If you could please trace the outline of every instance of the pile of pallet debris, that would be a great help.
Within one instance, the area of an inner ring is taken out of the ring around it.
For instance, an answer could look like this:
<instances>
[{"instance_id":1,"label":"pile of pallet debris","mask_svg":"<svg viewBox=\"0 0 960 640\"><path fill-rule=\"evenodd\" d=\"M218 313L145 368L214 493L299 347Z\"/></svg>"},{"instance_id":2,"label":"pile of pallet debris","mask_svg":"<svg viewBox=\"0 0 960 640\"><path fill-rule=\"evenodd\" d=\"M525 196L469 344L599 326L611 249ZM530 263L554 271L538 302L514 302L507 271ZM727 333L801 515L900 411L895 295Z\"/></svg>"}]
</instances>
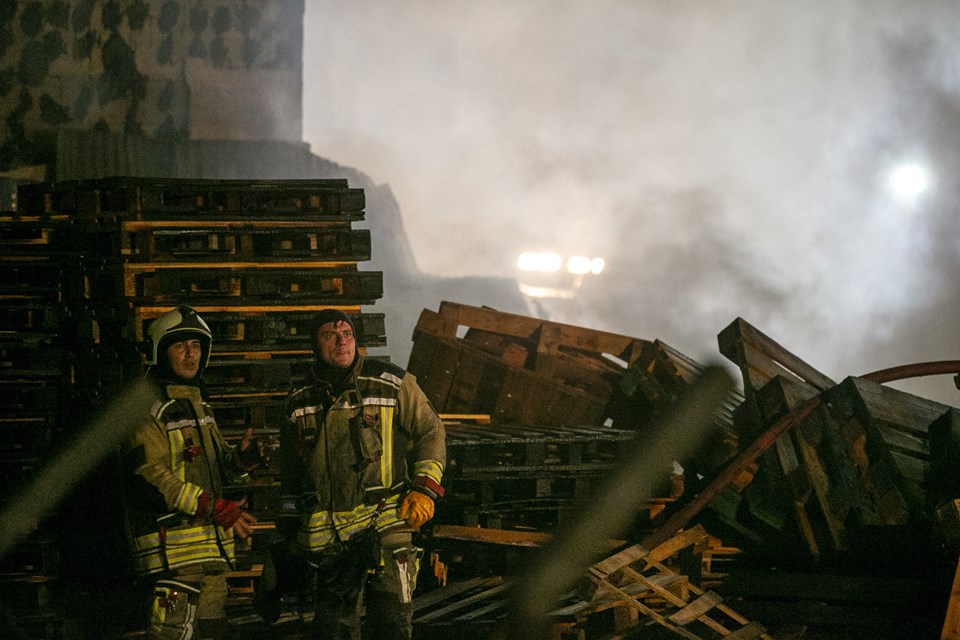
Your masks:
<instances>
[{"instance_id":1,"label":"pile of pallet debris","mask_svg":"<svg viewBox=\"0 0 960 640\"><path fill-rule=\"evenodd\" d=\"M559 599L544 622L546 638L688 638L960 638L960 611L951 594L958 544L957 410L883 385L897 375L892 371L834 382L740 318L718 334L720 352L741 370L743 392L732 390L716 408L708 434L696 448L683 452L645 499L621 539L601 541L606 553L583 568L584 583ZM569 531L619 463L621 450L678 426L668 418L706 368L665 344L443 301L438 311L424 310L417 325L409 367L448 424L448 490L431 531L432 570L415 601L416 638L517 636L510 626L515 586L524 568L542 560L549 541ZM939 374L958 370L956 361L925 367Z\"/></svg>"},{"instance_id":2,"label":"pile of pallet debris","mask_svg":"<svg viewBox=\"0 0 960 640\"><path fill-rule=\"evenodd\" d=\"M960 447L956 409L883 386L903 371L833 381L739 318L719 334L720 353L741 370L741 392L732 385L710 409L696 440L689 438L692 424L675 419L711 370L659 340L645 340L444 301L437 311L422 311L408 366L445 420L448 446L445 495L421 541L429 553L414 599L416 638L530 637L514 630L517 587L529 566L549 567L551 544L582 528L613 478L650 477L650 485L608 511L622 513L629 526L591 541L594 557L573 566L581 581L551 600L541 626L553 638L838 638L960 638L960 582L952 586L960 543ZM331 305L352 316L361 350L386 346L385 316L370 309L383 295L383 273L360 268L371 256L371 233L353 226L364 219L365 195L344 180L214 181L114 177L101 180L29 185L18 190L19 210L0 212L0 308L0 380L3 451L0 455L0 497L6 499L37 472L119 388L142 375L145 325L176 304L192 304L211 324L215 344L206 381L225 437L238 440L248 426L272 439L283 429L282 398L307 372L312 361L309 322L317 310ZM89 478L35 531L0 559L0 599L30 636L62 639L80 625L104 636L140 623L123 619L126 573L115 550L125 548L116 501L102 487L116 487L115 469L107 465ZM280 621L269 630L252 609L275 532L280 457L246 486L230 488L247 497L260 522L229 581L235 637L300 637L310 616L309 588L289 594ZM632 458L651 442L664 445L671 457ZM909 368L907 373L958 372L957 362Z\"/></svg>"}]
</instances>

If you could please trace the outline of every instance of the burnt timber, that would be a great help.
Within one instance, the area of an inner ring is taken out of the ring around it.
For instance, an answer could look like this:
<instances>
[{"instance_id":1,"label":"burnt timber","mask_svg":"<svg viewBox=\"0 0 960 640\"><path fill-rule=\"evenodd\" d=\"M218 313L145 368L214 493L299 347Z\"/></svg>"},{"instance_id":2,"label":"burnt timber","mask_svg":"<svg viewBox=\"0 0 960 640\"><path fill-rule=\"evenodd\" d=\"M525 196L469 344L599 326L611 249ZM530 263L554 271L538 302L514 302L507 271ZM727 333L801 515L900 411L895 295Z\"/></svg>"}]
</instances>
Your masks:
<instances>
[{"instance_id":1,"label":"burnt timber","mask_svg":"<svg viewBox=\"0 0 960 640\"><path fill-rule=\"evenodd\" d=\"M690 581L711 584L715 594L776 638L873 638L950 637L951 584L958 550L956 410L882 385L902 373L957 373L957 362L932 363L834 381L740 318L717 336L721 353L740 369L744 387L717 411L716 431L684 467L687 473L666 483L656 517L639 518L622 553L630 560L630 548L657 548L694 527L704 527L721 548L736 552L719 555L721 571L702 569L712 562L684 563ZM444 302L438 312L425 311L415 333L410 369L422 377L438 407L511 416L543 416L536 410L544 397L575 396L572 381L602 370L608 393L585 401L578 415L593 415L608 428L634 430L639 438L654 432L661 417L701 367L662 342L607 335L583 340L586 330ZM460 539L451 548L450 532L436 527L442 558L464 559L487 552L494 570L512 567L522 545L505 532L490 531L483 541ZM503 380L535 377L537 388L553 386L550 395L529 394L530 383L517 387L530 406L516 407L516 396L504 401ZM648 637L639 630L598 636L583 619L554 637ZM622 367L612 372L597 345L606 344ZM446 566L448 579L459 571L474 572L484 563ZM559 360L582 368L556 373ZM417 623L427 628L439 623L436 614Z\"/></svg>"}]
</instances>

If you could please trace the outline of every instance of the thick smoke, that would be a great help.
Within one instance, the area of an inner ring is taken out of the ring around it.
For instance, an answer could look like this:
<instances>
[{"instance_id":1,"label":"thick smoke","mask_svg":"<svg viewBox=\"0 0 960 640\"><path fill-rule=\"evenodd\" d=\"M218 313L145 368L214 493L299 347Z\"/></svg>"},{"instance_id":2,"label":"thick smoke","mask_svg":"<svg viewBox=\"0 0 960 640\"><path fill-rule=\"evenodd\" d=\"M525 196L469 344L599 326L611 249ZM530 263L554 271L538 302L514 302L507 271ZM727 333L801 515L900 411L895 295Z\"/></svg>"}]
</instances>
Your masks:
<instances>
[{"instance_id":1,"label":"thick smoke","mask_svg":"<svg viewBox=\"0 0 960 640\"><path fill-rule=\"evenodd\" d=\"M425 0L406 2L307 0L304 71L304 135L316 153L359 169L394 189L419 267L436 276L512 275L517 254L531 248L604 256L609 266L602 275L587 278L577 299L563 309L562 321L666 342L701 361L720 359L715 336L740 316L834 379L907 363L960 358L960 291L954 283L960 267L960 235L956 232L960 155L960 3L853 0L803 2L742 0L732 2L612 0L594 2ZM896 201L886 187L886 173L905 159L929 165L933 188L912 202ZM948 376L896 386L955 406L960 396Z\"/></svg>"}]
</instances>

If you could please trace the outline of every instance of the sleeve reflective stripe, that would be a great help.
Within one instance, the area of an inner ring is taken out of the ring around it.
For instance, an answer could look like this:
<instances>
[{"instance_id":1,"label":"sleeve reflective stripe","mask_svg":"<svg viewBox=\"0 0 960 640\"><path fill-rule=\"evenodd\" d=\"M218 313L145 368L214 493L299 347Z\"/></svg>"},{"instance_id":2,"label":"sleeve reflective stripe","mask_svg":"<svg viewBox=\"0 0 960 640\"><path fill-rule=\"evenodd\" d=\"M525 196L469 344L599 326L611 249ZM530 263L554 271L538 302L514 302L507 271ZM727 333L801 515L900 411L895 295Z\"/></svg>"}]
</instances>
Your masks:
<instances>
[{"instance_id":1,"label":"sleeve reflective stripe","mask_svg":"<svg viewBox=\"0 0 960 640\"><path fill-rule=\"evenodd\" d=\"M422 475L428 477L438 484L441 484L443 472L443 465L437 461L429 460L424 460L422 461L418 461L414 464L413 475L416 476Z\"/></svg>"},{"instance_id":2,"label":"sleeve reflective stripe","mask_svg":"<svg viewBox=\"0 0 960 640\"><path fill-rule=\"evenodd\" d=\"M190 515L196 514L199 504L199 497L202 492L202 488L191 483L185 483L181 489L176 500L176 508L181 511Z\"/></svg>"}]
</instances>

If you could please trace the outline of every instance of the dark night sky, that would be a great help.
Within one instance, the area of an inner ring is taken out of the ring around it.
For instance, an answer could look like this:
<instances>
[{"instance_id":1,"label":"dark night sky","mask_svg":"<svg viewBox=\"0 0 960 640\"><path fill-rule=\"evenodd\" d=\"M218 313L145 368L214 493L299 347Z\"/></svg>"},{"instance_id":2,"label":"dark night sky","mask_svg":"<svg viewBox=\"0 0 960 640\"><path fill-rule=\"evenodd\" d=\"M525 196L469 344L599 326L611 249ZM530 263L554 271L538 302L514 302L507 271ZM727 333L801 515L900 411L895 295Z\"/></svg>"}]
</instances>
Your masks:
<instances>
[{"instance_id":1,"label":"dark night sky","mask_svg":"<svg viewBox=\"0 0 960 640\"><path fill-rule=\"evenodd\" d=\"M513 276L518 253L531 249L604 257L608 269L585 280L577 298L554 311L554 320L665 342L700 361L720 360L715 336L740 316L834 379L907 363L960 358L958 195L960 191L960 3L892 0L777 1L601 0L589 3L557 0L417 0L406 2L307 0L304 65L304 135L315 153L363 171L395 192L419 267L429 274ZM916 163L927 171L928 189L907 198L891 189L890 174L904 163ZM897 386L953 406L960 398L949 375Z\"/></svg>"}]
</instances>

